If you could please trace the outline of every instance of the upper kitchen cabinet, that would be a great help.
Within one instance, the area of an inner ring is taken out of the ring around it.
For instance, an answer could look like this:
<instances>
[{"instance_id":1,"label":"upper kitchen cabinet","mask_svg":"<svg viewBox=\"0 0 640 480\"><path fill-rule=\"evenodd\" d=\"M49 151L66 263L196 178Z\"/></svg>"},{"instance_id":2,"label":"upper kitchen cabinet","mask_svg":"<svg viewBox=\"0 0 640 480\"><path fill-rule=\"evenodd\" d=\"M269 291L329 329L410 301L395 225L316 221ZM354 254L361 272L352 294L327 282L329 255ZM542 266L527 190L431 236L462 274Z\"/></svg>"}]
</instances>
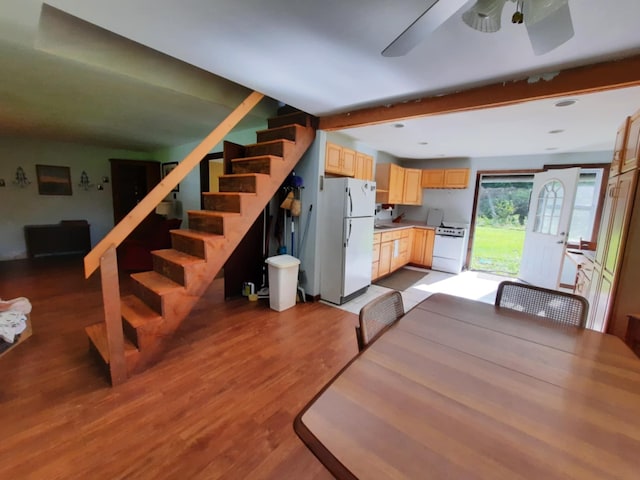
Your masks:
<instances>
[{"instance_id":1,"label":"upper kitchen cabinet","mask_svg":"<svg viewBox=\"0 0 640 480\"><path fill-rule=\"evenodd\" d=\"M422 188L437 188L460 189L468 188L469 176L469 168L460 168L458 169L428 169L422 170Z\"/></svg>"},{"instance_id":2,"label":"upper kitchen cabinet","mask_svg":"<svg viewBox=\"0 0 640 480\"><path fill-rule=\"evenodd\" d=\"M354 177L356 168L356 151L333 143L328 142L326 143L325 164L325 173L343 176Z\"/></svg>"},{"instance_id":3,"label":"upper kitchen cabinet","mask_svg":"<svg viewBox=\"0 0 640 480\"><path fill-rule=\"evenodd\" d=\"M373 171L373 157L360 152L355 151L355 178L366 180L374 180Z\"/></svg>"},{"instance_id":4,"label":"upper kitchen cabinet","mask_svg":"<svg viewBox=\"0 0 640 480\"><path fill-rule=\"evenodd\" d=\"M621 160L620 171L622 173L635 169L638 165L638 159L640 147L640 111L639 111L629 118L628 128L626 138L624 153Z\"/></svg>"},{"instance_id":5,"label":"upper kitchen cabinet","mask_svg":"<svg viewBox=\"0 0 640 480\"><path fill-rule=\"evenodd\" d=\"M419 169L404 169L404 177L403 200L401 203L405 205L422 205L422 200L421 177L422 171Z\"/></svg>"},{"instance_id":6,"label":"upper kitchen cabinet","mask_svg":"<svg viewBox=\"0 0 640 480\"><path fill-rule=\"evenodd\" d=\"M376 172L375 176L376 184L376 203L398 204L402 204L404 197L404 179L405 169L395 164L389 163L385 163L376 165Z\"/></svg>"},{"instance_id":7,"label":"upper kitchen cabinet","mask_svg":"<svg viewBox=\"0 0 640 480\"><path fill-rule=\"evenodd\" d=\"M629 117L627 117L623 123L619 128L616 136L614 148L614 152L610 169L609 175L612 176L619 174L621 170L622 158L625 154L625 146L627 135L628 128L629 124Z\"/></svg>"}]
</instances>

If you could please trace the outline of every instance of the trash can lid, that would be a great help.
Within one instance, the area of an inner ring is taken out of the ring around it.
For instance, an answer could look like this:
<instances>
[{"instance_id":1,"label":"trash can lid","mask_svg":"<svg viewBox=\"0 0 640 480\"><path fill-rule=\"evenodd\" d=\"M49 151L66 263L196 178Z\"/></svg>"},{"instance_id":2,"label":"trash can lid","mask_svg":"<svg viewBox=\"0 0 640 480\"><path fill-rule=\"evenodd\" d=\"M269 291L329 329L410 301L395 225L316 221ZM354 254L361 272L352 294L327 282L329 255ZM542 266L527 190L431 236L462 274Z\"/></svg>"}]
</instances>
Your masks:
<instances>
[{"instance_id":1,"label":"trash can lid","mask_svg":"<svg viewBox=\"0 0 640 480\"><path fill-rule=\"evenodd\" d=\"M270 257L266 259L266 263L275 267L276 268L285 268L295 266L300 264L300 260L290 255L277 255L279 256Z\"/></svg>"}]
</instances>

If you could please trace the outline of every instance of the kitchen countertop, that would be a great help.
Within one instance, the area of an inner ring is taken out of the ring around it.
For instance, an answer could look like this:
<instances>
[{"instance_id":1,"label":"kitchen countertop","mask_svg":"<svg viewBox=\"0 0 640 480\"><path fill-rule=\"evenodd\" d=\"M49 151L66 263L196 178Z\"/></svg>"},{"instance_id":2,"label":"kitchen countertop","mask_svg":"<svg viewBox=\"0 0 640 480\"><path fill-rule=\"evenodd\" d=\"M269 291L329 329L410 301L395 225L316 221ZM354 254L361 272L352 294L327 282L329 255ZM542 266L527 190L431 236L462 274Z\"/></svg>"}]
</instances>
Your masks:
<instances>
[{"instance_id":1,"label":"kitchen countertop","mask_svg":"<svg viewBox=\"0 0 640 480\"><path fill-rule=\"evenodd\" d=\"M435 229L435 227L427 226L425 222L420 222L404 221L396 223L390 222L379 222L374 225L374 233L379 233L396 230L417 227L415 228Z\"/></svg>"},{"instance_id":2,"label":"kitchen countertop","mask_svg":"<svg viewBox=\"0 0 640 480\"><path fill-rule=\"evenodd\" d=\"M594 262L595 257L595 251L589 250L567 249L564 254L577 265L583 264L586 260Z\"/></svg>"}]
</instances>

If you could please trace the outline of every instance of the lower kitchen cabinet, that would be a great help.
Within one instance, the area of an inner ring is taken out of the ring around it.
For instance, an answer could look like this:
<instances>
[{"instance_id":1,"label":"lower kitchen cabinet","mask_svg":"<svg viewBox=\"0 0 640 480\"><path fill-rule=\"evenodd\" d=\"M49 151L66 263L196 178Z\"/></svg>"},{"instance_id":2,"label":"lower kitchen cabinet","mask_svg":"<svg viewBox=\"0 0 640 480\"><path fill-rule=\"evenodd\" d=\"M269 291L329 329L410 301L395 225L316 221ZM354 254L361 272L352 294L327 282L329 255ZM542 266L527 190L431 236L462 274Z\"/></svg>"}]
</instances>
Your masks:
<instances>
[{"instance_id":1,"label":"lower kitchen cabinet","mask_svg":"<svg viewBox=\"0 0 640 480\"><path fill-rule=\"evenodd\" d=\"M387 232L374 234L374 239L372 269L372 279L376 279L384 276L410 263L426 267L430 267L432 258L434 231L433 229L416 228L411 227L407 228L401 228ZM424 263L419 263L414 261L414 255L416 242L420 242L422 254L420 258Z\"/></svg>"},{"instance_id":2,"label":"lower kitchen cabinet","mask_svg":"<svg viewBox=\"0 0 640 480\"><path fill-rule=\"evenodd\" d=\"M383 276L391 272L391 263L393 251L393 242L391 241L389 242L385 242L380 244L379 255L378 275L376 278Z\"/></svg>"},{"instance_id":3,"label":"lower kitchen cabinet","mask_svg":"<svg viewBox=\"0 0 640 480\"><path fill-rule=\"evenodd\" d=\"M435 233L434 229L414 228L413 237L413 241L410 258L410 263L417 266L431 268L432 264Z\"/></svg>"}]
</instances>

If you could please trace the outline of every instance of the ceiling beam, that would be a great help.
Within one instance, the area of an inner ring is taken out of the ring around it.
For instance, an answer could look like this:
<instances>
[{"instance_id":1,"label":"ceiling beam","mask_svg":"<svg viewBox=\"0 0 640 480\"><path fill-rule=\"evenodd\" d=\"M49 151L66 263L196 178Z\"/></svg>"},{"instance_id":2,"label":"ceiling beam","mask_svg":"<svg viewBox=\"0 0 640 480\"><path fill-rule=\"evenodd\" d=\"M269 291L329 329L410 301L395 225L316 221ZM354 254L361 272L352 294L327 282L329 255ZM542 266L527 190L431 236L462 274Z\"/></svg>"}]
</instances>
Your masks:
<instances>
[{"instance_id":1,"label":"ceiling beam","mask_svg":"<svg viewBox=\"0 0 640 480\"><path fill-rule=\"evenodd\" d=\"M399 121L434 115L507 106L540 99L572 96L640 85L640 55L627 58L584 66L546 74L534 75L524 79L479 87L440 96L426 97L410 101L384 106L365 108L345 113L320 117L319 128L328 131Z\"/></svg>"}]
</instances>

